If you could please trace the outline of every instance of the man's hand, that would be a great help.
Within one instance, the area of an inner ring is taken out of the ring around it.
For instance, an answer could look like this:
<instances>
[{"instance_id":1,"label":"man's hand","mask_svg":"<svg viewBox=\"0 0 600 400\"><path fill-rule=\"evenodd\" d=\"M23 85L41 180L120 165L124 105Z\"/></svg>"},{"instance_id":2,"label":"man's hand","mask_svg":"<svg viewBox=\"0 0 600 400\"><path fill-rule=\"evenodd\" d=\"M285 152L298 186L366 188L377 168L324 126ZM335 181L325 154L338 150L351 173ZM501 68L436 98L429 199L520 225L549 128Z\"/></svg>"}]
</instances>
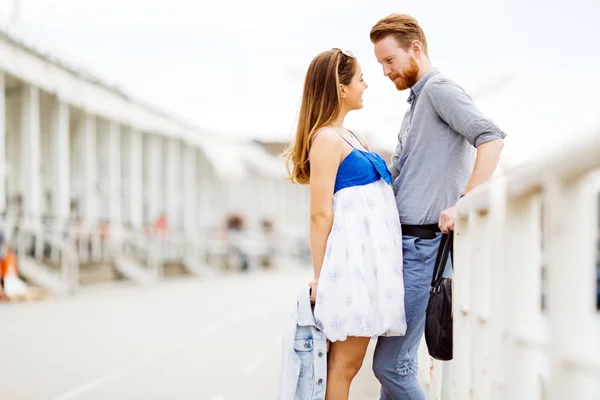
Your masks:
<instances>
[{"instance_id":1,"label":"man's hand","mask_svg":"<svg viewBox=\"0 0 600 400\"><path fill-rule=\"evenodd\" d=\"M441 212L438 226L443 233L447 233L451 230L454 230L454 225L456 213L456 208L457 207L453 206Z\"/></svg>"}]
</instances>

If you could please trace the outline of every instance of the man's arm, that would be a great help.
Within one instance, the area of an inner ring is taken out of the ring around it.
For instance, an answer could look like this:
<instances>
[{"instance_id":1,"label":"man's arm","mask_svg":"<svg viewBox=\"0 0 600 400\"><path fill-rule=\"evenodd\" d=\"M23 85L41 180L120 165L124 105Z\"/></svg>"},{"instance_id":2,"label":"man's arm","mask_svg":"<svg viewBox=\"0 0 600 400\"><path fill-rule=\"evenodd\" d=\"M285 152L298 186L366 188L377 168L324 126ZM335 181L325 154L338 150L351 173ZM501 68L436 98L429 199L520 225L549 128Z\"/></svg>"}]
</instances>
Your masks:
<instances>
[{"instance_id":1,"label":"man's arm","mask_svg":"<svg viewBox=\"0 0 600 400\"><path fill-rule=\"evenodd\" d=\"M499 162L500 155L504 145L504 139L497 139L481 144L477 149L477 155L473 171L468 183L462 194L466 194L483 182L491 178Z\"/></svg>"},{"instance_id":2,"label":"man's arm","mask_svg":"<svg viewBox=\"0 0 600 400\"><path fill-rule=\"evenodd\" d=\"M504 139L506 135L494 122L483 114L480 109L476 106L471 98L462 88L451 81L445 80L431 82L427 88L427 93L434 108L441 119L446 123L456 132L462 136L472 145L477 148L482 144L498 139Z\"/></svg>"},{"instance_id":3,"label":"man's arm","mask_svg":"<svg viewBox=\"0 0 600 400\"><path fill-rule=\"evenodd\" d=\"M485 181L492 177L494 172L498 165L506 134L477 108L468 94L462 88L449 81L431 82L428 92L432 103L438 114L451 128L462 136L477 149L477 156L474 168L463 194L466 194ZM454 222L456 211L455 206L440 212L439 228L445 233L454 229Z\"/></svg>"},{"instance_id":4,"label":"man's arm","mask_svg":"<svg viewBox=\"0 0 600 400\"><path fill-rule=\"evenodd\" d=\"M468 183L462 194L466 194L485 181L492 177L495 170L498 164L500 156L504 143L504 139L498 139L481 144L477 149L477 156L473 171ZM438 226L443 233L448 233L449 230L454 230L454 225L456 214L456 207L454 206L441 212Z\"/></svg>"},{"instance_id":5,"label":"man's arm","mask_svg":"<svg viewBox=\"0 0 600 400\"><path fill-rule=\"evenodd\" d=\"M402 145L399 137L398 140L394 153L391 158L391 164L389 167L390 171L392 175L392 179L393 181L399 176L400 172L398 168L399 160L401 155L402 149Z\"/></svg>"},{"instance_id":6,"label":"man's arm","mask_svg":"<svg viewBox=\"0 0 600 400\"><path fill-rule=\"evenodd\" d=\"M395 149L394 153L391 158L391 165L388 167L392 175L392 179L394 182L399 175L400 175L399 164L403 149L402 139L402 135L406 128L406 125L410 119L411 109L409 108L405 113L397 139L398 139Z\"/></svg>"}]
</instances>

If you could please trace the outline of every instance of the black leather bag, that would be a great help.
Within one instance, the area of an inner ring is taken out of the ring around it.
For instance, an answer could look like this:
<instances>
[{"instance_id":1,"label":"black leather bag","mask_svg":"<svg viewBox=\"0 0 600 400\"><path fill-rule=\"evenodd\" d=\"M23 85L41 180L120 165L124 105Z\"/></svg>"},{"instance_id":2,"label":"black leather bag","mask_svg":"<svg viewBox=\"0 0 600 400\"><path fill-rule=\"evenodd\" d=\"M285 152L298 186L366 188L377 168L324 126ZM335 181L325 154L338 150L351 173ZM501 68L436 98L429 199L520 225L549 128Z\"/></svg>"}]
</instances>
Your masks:
<instances>
[{"instance_id":1,"label":"black leather bag","mask_svg":"<svg viewBox=\"0 0 600 400\"><path fill-rule=\"evenodd\" d=\"M426 313L425 334L425 338L429 353L434 359L445 361L453 360L453 325L452 302L452 278L443 278L444 269L447 263L448 257L452 253L453 241L453 232L442 235L434 269L430 290L430 297Z\"/></svg>"}]
</instances>

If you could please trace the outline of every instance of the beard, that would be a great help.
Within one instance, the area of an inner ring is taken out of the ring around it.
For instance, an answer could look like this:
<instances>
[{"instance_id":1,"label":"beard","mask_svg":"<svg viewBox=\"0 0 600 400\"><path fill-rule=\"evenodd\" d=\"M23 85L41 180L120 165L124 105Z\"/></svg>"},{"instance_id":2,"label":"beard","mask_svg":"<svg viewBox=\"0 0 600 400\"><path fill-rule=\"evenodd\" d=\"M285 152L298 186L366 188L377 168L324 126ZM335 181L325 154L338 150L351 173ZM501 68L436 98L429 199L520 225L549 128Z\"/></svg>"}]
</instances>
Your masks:
<instances>
[{"instance_id":1,"label":"beard","mask_svg":"<svg viewBox=\"0 0 600 400\"><path fill-rule=\"evenodd\" d=\"M403 70L401 74L394 73L389 75L389 77L395 85L399 91L405 90L413 87L418 81L418 76L420 68L415 58L411 56L408 66Z\"/></svg>"}]
</instances>

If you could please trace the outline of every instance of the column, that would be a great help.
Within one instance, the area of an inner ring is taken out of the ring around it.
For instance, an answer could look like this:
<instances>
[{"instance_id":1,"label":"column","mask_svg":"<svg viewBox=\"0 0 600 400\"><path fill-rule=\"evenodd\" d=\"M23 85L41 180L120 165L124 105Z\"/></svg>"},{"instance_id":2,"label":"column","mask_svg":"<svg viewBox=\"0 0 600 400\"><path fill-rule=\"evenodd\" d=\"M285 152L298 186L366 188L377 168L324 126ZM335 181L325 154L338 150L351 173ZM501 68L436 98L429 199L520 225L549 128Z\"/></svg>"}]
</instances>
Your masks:
<instances>
[{"instance_id":1,"label":"column","mask_svg":"<svg viewBox=\"0 0 600 400\"><path fill-rule=\"evenodd\" d=\"M6 92L4 76L4 72L0 71L0 214L6 210L6 189L7 191L6 182Z\"/></svg>"},{"instance_id":2,"label":"column","mask_svg":"<svg viewBox=\"0 0 600 400\"><path fill-rule=\"evenodd\" d=\"M166 208L165 206L170 228L172 226L178 228L180 227L179 210L179 200L181 185L180 186L181 179L180 172L179 174L181 159L181 150L180 141L173 139L168 139L166 142L167 144L165 176Z\"/></svg>"},{"instance_id":3,"label":"column","mask_svg":"<svg viewBox=\"0 0 600 400\"><path fill-rule=\"evenodd\" d=\"M70 147L69 126L69 105L59 98L57 98L52 111L52 162L53 174L52 172L53 207L52 211L56 219L57 228L61 229L65 227L70 215L70 160L69 151Z\"/></svg>"},{"instance_id":4,"label":"column","mask_svg":"<svg viewBox=\"0 0 600 400\"><path fill-rule=\"evenodd\" d=\"M129 158L127 161L129 165L129 210L130 222L133 230L136 230L142 227L143 221L143 200L142 191L143 187L142 182L143 177L142 170L142 138L141 133L133 128L131 128L129 135Z\"/></svg>"},{"instance_id":5,"label":"column","mask_svg":"<svg viewBox=\"0 0 600 400\"><path fill-rule=\"evenodd\" d=\"M24 214L25 218L30 218L37 223L39 220L41 209L40 158L40 115L39 92L38 88L23 82L21 98L21 136L22 134L21 161L22 180L21 184L23 196Z\"/></svg>"},{"instance_id":6,"label":"column","mask_svg":"<svg viewBox=\"0 0 600 400\"><path fill-rule=\"evenodd\" d=\"M88 227L94 225L97 221L97 163L96 122L96 116L84 112L82 123L80 124L81 146L80 151L81 163L84 180L83 181L82 210L82 216L85 223Z\"/></svg>"},{"instance_id":7,"label":"column","mask_svg":"<svg viewBox=\"0 0 600 400\"><path fill-rule=\"evenodd\" d=\"M196 157L197 149L189 145L184 147L183 160L183 183L184 187L182 191L184 201L183 210L184 231L189 235L197 234L198 220L197 205L197 161Z\"/></svg>"},{"instance_id":8,"label":"column","mask_svg":"<svg viewBox=\"0 0 600 400\"><path fill-rule=\"evenodd\" d=\"M162 212L160 198L162 190L161 182L163 161L161 144L161 138L156 135L148 135L146 141L144 162L147 173L146 188L146 201L148 205L148 216L151 223L156 220Z\"/></svg>"},{"instance_id":9,"label":"column","mask_svg":"<svg viewBox=\"0 0 600 400\"><path fill-rule=\"evenodd\" d=\"M120 125L114 121L108 121L107 145L105 147L107 164L108 172L108 205L109 211L108 213L111 227L119 228L122 222L121 203L121 138Z\"/></svg>"},{"instance_id":10,"label":"column","mask_svg":"<svg viewBox=\"0 0 600 400\"><path fill-rule=\"evenodd\" d=\"M5 81L5 74L0 70L0 214L6 210L6 193L7 189L6 184L6 127L6 118Z\"/></svg>"},{"instance_id":11,"label":"column","mask_svg":"<svg viewBox=\"0 0 600 400\"><path fill-rule=\"evenodd\" d=\"M211 227L212 223L211 219L214 219L214 212L211 212L212 208L212 202L211 195L215 197L215 193L212 189L212 183L210 179L210 173L202 162L200 161L195 169L197 178L196 185L196 194L198 199L196 216L197 220L197 225L201 228L203 233L205 233L207 229ZM204 157L200 152L196 157Z\"/></svg>"}]
</instances>

